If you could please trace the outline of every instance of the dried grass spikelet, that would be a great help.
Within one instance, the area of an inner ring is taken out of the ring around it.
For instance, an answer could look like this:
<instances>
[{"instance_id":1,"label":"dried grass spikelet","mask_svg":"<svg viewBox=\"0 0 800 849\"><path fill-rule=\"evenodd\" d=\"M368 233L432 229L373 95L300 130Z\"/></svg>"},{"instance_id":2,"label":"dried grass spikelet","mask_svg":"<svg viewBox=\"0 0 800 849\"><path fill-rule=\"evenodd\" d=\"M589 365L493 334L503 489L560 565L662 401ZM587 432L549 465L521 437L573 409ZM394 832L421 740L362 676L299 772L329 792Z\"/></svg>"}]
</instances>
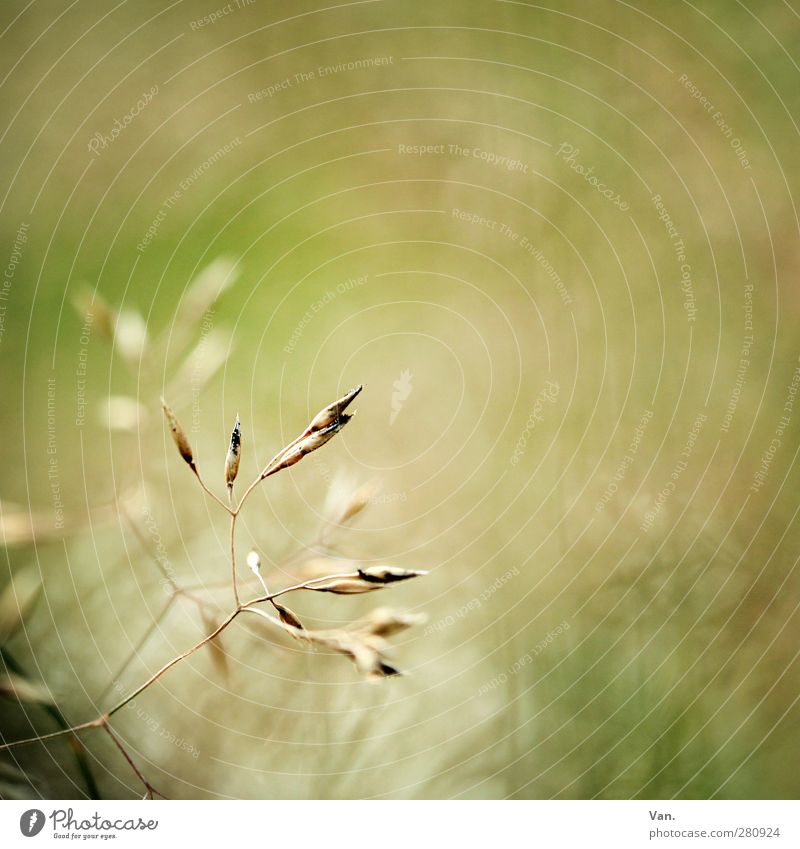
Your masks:
<instances>
[{"instance_id":1,"label":"dried grass spikelet","mask_svg":"<svg viewBox=\"0 0 800 849\"><path fill-rule=\"evenodd\" d=\"M356 574L352 578L339 578L323 583L319 583L308 587L310 590L344 595L361 594L385 588L384 584L376 583L369 583L358 579Z\"/></svg>"},{"instance_id":2,"label":"dried grass spikelet","mask_svg":"<svg viewBox=\"0 0 800 849\"><path fill-rule=\"evenodd\" d=\"M326 501L324 512L330 525L334 528L345 524L361 513L380 490L380 482L376 479L371 480L355 488L340 479L336 479L330 489Z\"/></svg>"},{"instance_id":3,"label":"dried grass spikelet","mask_svg":"<svg viewBox=\"0 0 800 849\"><path fill-rule=\"evenodd\" d=\"M240 461L241 433L240 419L237 413L236 421L231 434L229 447L225 463L225 479L229 492L232 492L233 484L238 473Z\"/></svg>"},{"instance_id":4,"label":"dried grass spikelet","mask_svg":"<svg viewBox=\"0 0 800 849\"><path fill-rule=\"evenodd\" d=\"M147 328L143 316L136 310L123 310L117 314L113 337L115 348L122 358L130 365L136 365L143 355L147 342Z\"/></svg>"},{"instance_id":5,"label":"dried grass spikelet","mask_svg":"<svg viewBox=\"0 0 800 849\"><path fill-rule=\"evenodd\" d=\"M402 581L417 577L426 575L428 571L420 570L409 570L398 567L388 566L371 566L358 569L358 574L361 579L370 583L385 584Z\"/></svg>"},{"instance_id":6,"label":"dried grass spikelet","mask_svg":"<svg viewBox=\"0 0 800 849\"><path fill-rule=\"evenodd\" d=\"M297 463L306 455L311 453L324 445L349 422L353 415L343 414L340 418L322 430L314 432L307 436L301 438L286 449L274 463L263 470L261 477L263 479Z\"/></svg>"},{"instance_id":7,"label":"dried grass spikelet","mask_svg":"<svg viewBox=\"0 0 800 849\"><path fill-rule=\"evenodd\" d=\"M424 623L427 618L424 614L403 613L389 608L381 607L373 610L362 620L356 624L354 629L377 637L387 638L416 625Z\"/></svg>"},{"instance_id":8,"label":"dried grass spikelet","mask_svg":"<svg viewBox=\"0 0 800 849\"><path fill-rule=\"evenodd\" d=\"M371 680L394 676L402 674L399 670L386 660L383 653L386 643L378 638L370 638L362 634L347 632L340 632L325 638L322 642L328 647L351 658L359 672Z\"/></svg>"},{"instance_id":9,"label":"dried grass spikelet","mask_svg":"<svg viewBox=\"0 0 800 849\"><path fill-rule=\"evenodd\" d=\"M168 386L167 393L173 398L177 397L182 400L188 397L188 387L196 392L202 389L216 374L230 356L232 345L230 334L224 330L215 328L201 337L194 347L188 353Z\"/></svg>"},{"instance_id":10,"label":"dried grass spikelet","mask_svg":"<svg viewBox=\"0 0 800 849\"><path fill-rule=\"evenodd\" d=\"M282 623L293 629L301 631L305 631L303 624L292 610L273 598L272 603ZM292 631L289 632L295 637L302 639L300 635L296 634Z\"/></svg>"},{"instance_id":11,"label":"dried grass spikelet","mask_svg":"<svg viewBox=\"0 0 800 849\"><path fill-rule=\"evenodd\" d=\"M188 288L186 295L183 299L176 318L178 324L198 322L225 290L229 288L237 279L239 275L236 269L237 261L230 256L220 256L200 271Z\"/></svg>"},{"instance_id":12,"label":"dried grass spikelet","mask_svg":"<svg viewBox=\"0 0 800 849\"><path fill-rule=\"evenodd\" d=\"M84 321L89 314L93 317L92 325L109 343L114 341L114 328L116 321L116 315L108 303L98 292L87 285L83 285L73 299L73 305L79 317Z\"/></svg>"},{"instance_id":13,"label":"dried grass spikelet","mask_svg":"<svg viewBox=\"0 0 800 849\"><path fill-rule=\"evenodd\" d=\"M362 390L363 385L358 385L336 401L321 410L312 420L308 427L265 467L260 476L261 480L275 473L296 464L305 456L321 447L327 442L349 422L353 415L343 412L346 408Z\"/></svg>"},{"instance_id":14,"label":"dried grass spikelet","mask_svg":"<svg viewBox=\"0 0 800 849\"><path fill-rule=\"evenodd\" d=\"M376 480L372 480L364 484L351 494L350 498L345 503L336 523L340 525L349 521L359 514L370 502L380 490L380 483Z\"/></svg>"},{"instance_id":15,"label":"dried grass spikelet","mask_svg":"<svg viewBox=\"0 0 800 849\"><path fill-rule=\"evenodd\" d=\"M305 432L301 435L301 439L313 433L321 431L326 429L339 420L343 415L344 411L363 389L363 384L359 384L343 396L336 401L322 409L312 420Z\"/></svg>"},{"instance_id":16,"label":"dried grass spikelet","mask_svg":"<svg viewBox=\"0 0 800 849\"><path fill-rule=\"evenodd\" d=\"M302 639L303 637L294 631L305 631L303 624L293 611L272 597L270 601L278 614L280 620L284 625L288 626L287 630L295 638ZM247 564L260 581L266 595L269 596L270 594L261 572L261 568L260 557L255 550L251 550L247 556Z\"/></svg>"},{"instance_id":17,"label":"dried grass spikelet","mask_svg":"<svg viewBox=\"0 0 800 849\"><path fill-rule=\"evenodd\" d=\"M110 395L98 406L98 419L108 430L117 431L136 432L147 417L147 413L145 409L136 399L129 396Z\"/></svg>"},{"instance_id":18,"label":"dried grass spikelet","mask_svg":"<svg viewBox=\"0 0 800 849\"><path fill-rule=\"evenodd\" d=\"M198 472L194 460L191 446L184 430L173 411L162 397L161 399L162 407L170 429L172 436L181 456L196 475Z\"/></svg>"}]
</instances>

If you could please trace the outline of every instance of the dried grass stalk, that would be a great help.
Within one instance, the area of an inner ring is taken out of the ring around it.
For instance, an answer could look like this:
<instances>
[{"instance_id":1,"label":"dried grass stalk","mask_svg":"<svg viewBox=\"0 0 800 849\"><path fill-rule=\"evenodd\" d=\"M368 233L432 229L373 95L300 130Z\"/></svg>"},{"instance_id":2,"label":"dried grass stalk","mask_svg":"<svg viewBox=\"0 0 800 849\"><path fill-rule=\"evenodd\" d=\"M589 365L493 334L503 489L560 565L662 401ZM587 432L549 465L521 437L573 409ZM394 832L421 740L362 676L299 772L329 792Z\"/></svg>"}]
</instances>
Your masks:
<instances>
[{"instance_id":1,"label":"dried grass stalk","mask_svg":"<svg viewBox=\"0 0 800 849\"><path fill-rule=\"evenodd\" d=\"M173 411L162 397L161 399L162 407L175 443L181 456L194 472L197 474L197 469L194 461L192 449L187 436L184 430Z\"/></svg>"},{"instance_id":2,"label":"dried grass stalk","mask_svg":"<svg viewBox=\"0 0 800 849\"><path fill-rule=\"evenodd\" d=\"M358 575L362 580L373 583L384 584L402 581L425 575L428 573L423 570L409 570L397 567L389 566L371 566L358 569Z\"/></svg>"},{"instance_id":3,"label":"dried grass stalk","mask_svg":"<svg viewBox=\"0 0 800 849\"><path fill-rule=\"evenodd\" d=\"M363 385L358 385L336 401L321 410L302 433L279 453L264 469L260 477L261 480L295 464L308 454L323 446L351 420L354 415L343 412L346 408L362 390Z\"/></svg>"},{"instance_id":4,"label":"dried grass stalk","mask_svg":"<svg viewBox=\"0 0 800 849\"><path fill-rule=\"evenodd\" d=\"M233 484L238 473L240 462L241 432L241 428L239 416L237 415L235 424L231 434L229 447L225 463L225 478L229 493L232 492Z\"/></svg>"},{"instance_id":5,"label":"dried grass stalk","mask_svg":"<svg viewBox=\"0 0 800 849\"><path fill-rule=\"evenodd\" d=\"M316 591L345 595L366 593L384 588L384 585L379 583L366 583L355 578L342 578L323 583L317 583L307 588Z\"/></svg>"}]
</instances>

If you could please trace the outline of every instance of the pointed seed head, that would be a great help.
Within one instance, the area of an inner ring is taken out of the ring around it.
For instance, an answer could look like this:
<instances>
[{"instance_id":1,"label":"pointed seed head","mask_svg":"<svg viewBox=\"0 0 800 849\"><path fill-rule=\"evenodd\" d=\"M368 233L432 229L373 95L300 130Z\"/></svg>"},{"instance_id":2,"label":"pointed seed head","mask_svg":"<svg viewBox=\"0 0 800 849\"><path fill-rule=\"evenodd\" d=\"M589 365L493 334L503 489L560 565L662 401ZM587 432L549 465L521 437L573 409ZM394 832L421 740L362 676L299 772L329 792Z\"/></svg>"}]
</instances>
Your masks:
<instances>
[{"instance_id":1,"label":"pointed seed head","mask_svg":"<svg viewBox=\"0 0 800 849\"><path fill-rule=\"evenodd\" d=\"M196 469L190 444L183 428L179 422L173 411L162 397L161 400L163 410L172 434L173 439L182 457L185 461L192 469L196 474Z\"/></svg>"},{"instance_id":2,"label":"pointed seed head","mask_svg":"<svg viewBox=\"0 0 800 849\"><path fill-rule=\"evenodd\" d=\"M408 570L397 567L389 566L372 566L357 569L359 576L362 580L373 583L384 584L406 580L427 574L427 572L422 570Z\"/></svg>"},{"instance_id":3,"label":"pointed seed head","mask_svg":"<svg viewBox=\"0 0 800 849\"><path fill-rule=\"evenodd\" d=\"M273 605L278 613L281 621L286 625L287 625L298 630L305 630L300 620L292 610L273 599Z\"/></svg>"},{"instance_id":4,"label":"pointed seed head","mask_svg":"<svg viewBox=\"0 0 800 849\"><path fill-rule=\"evenodd\" d=\"M225 478L228 489L231 489L238 473L240 461L241 433L241 428L239 416L237 415L235 424L231 434L229 447L225 463Z\"/></svg>"},{"instance_id":5,"label":"pointed seed head","mask_svg":"<svg viewBox=\"0 0 800 849\"><path fill-rule=\"evenodd\" d=\"M308 588L315 591L326 592L345 595L354 594L359 594L381 589L383 588L383 584L377 583L367 583L357 579L346 578L342 578L314 585Z\"/></svg>"},{"instance_id":6,"label":"pointed seed head","mask_svg":"<svg viewBox=\"0 0 800 849\"><path fill-rule=\"evenodd\" d=\"M363 389L363 385L359 384L343 396L336 401L324 408L314 417L306 430L306 434L314 433L328 427L339 419L344 411Z\"/></svg>"}]
</instances>

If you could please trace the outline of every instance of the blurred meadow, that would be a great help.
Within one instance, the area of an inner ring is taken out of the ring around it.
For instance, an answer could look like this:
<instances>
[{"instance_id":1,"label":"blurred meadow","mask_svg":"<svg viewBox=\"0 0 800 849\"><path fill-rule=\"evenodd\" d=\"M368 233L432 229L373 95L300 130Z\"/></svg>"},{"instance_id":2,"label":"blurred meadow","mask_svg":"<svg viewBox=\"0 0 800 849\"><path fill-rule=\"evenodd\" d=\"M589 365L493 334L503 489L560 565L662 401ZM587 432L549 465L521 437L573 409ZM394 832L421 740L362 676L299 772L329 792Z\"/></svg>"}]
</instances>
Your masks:
<instances>
[{"instance_id":1,"label":"blurred meadow","mask_svg":"<svg viewBox=\"0 0 800 849\"><path fill-rule=\"evenodd\" d=\"M386 603L428 618L396 639L391 658L407 675L369 683L346 661L249 622L234 622L219 641L182 662L113 717L112 725L149 781L171 798L793 798L800 794L798 603L800 401L798 156L800 8L794 0L681 3L360 0L335 4L257 0L99 3L7 0L1 8L0 348L4 371L0 503L4 547L0 581L0 732L7 743L92 719L216 625L230 609L227 520L179 459L158 401L164 394L188 431L203 478L224 499L223 461L233 420L241 417L243 485L325 405L359 382L358 415L332 443L258 487L242 516L237 546L241 581L248 581L246 551L257 547L269 587L283 587L341 558L431 571L425 578L362 597L297 594L288 603L308 625L337 628ZM91 728L81 757L66 737L0 752L0 798L136 798L142 786L108 737ZM328 522L348 493L370 485L367 508L340 529ZM170 599L165 575L189 591Z\"/></svg>"}]
</instances>

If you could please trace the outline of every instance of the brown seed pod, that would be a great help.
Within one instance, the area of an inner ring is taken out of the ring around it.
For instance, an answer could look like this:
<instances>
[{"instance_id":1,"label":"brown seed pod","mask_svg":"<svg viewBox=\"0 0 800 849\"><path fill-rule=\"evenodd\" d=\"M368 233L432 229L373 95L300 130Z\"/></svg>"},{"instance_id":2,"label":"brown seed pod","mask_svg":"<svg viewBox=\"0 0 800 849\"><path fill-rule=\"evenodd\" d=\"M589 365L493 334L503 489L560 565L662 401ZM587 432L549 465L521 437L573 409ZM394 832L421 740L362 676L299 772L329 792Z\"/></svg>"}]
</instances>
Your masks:
<instances>
[{"instance_id":1,"label":"brown seed pod","mask_svg":"<svg viewBox=\"0 0 800 849\"><path fill-rule=\"evenodd\" d=\"M359 630L369 635L385 638L401 632L406 629L424 622L426 618L424 615L404 613L381 607L374 610L359 624Z\"/></svg>"},{"instance_id":2,"label":"brown seed pod","mask_svg":"<svg viewBox=\"0 0 800 849\"><path fill-rule=\"evenodd\" d=\"M305 630L301 622L294 612L287 607L274 600L271 602L278 613L280 618L283 623L293 628L300 630Z\"/></svg>"},{"instance_id":3,"label":"brown seed pod","mask_svg":"<svg viewBox=\"0 0 800 849\"><path fill-rule=\"evenodd\" d=\"M406 580L427 574L427 572L422 570L408 570L397 567L387 566L372 566L358 569L359 576L362 580L373 583L384 584Z\"/></svg>"},{"instance_id":4,"label":"brown seed pod","mask_svg":"<svg viewBox=\"0 0 800 849\"><path fill-rule=\"evenodd\" d=\"M162 397L161 400L163 410L172 434L173 439L182 457L192 470L197 474L197 470L194 461L191 447L185 432L178 420L173 411Z\"/></svg>"},{"instance_id":5,"label":"brown seed pod","mask_svg":"<svg viewBox=\"0 0 800 849\"><path fill-rule=\"evenodd\" d=\"M297 463L305 456L321 447L346 425L353 415L342 414L338 419L322 430L313 432L287 447L286 451L274 462L263 470L261 475L262 479Z\"/></svg>"},{"instance_id":6,"label":"brown seed pod","mask_svg":"<svg viewBox=\"0 0 800 849\"><path fill-rule=\"evenodd\" d=\"M304 433L303 436L320 431L328 427L342 417L342 413L362 390L364 385L359 384L339 399L321 410L313 419Z\"/></svg>"},{"instance_id":7,"label":"brown seed pod","mask_svg":"<svg viewBox=\"0 0 800 849\"><path fill-rule=\"evenodd\" d=\"M232 490L233 484L238 473L240 461L241 435L241 428L239 416L237 415L235 424L231 434L229 447L225 463L225 478L228 489Z\"/></svg>"},{"instance_id":8,"label":"brown seed pod","mask_svg":"<svg viewBox=\"0 0 800 849\"><path fill-rule=\"evenodd\" d=\"M381 589L384 585L377 583L366 583L357 579L344 578L333 580L308 587L310 590L340 594L359 594Z\"/></svg>"},{"instance_id":9,"label":"brown seed pod","mask_svg":"<svg viewBox=\"0 0 800 849\"><path fill-rule=\"evenodd\" d=\"M335 525L342 525L346 523L363 511L380 489L380 485L375 479L360 486L341 502L339 513L331 522Z\"/></svg>"}]
</instances>

